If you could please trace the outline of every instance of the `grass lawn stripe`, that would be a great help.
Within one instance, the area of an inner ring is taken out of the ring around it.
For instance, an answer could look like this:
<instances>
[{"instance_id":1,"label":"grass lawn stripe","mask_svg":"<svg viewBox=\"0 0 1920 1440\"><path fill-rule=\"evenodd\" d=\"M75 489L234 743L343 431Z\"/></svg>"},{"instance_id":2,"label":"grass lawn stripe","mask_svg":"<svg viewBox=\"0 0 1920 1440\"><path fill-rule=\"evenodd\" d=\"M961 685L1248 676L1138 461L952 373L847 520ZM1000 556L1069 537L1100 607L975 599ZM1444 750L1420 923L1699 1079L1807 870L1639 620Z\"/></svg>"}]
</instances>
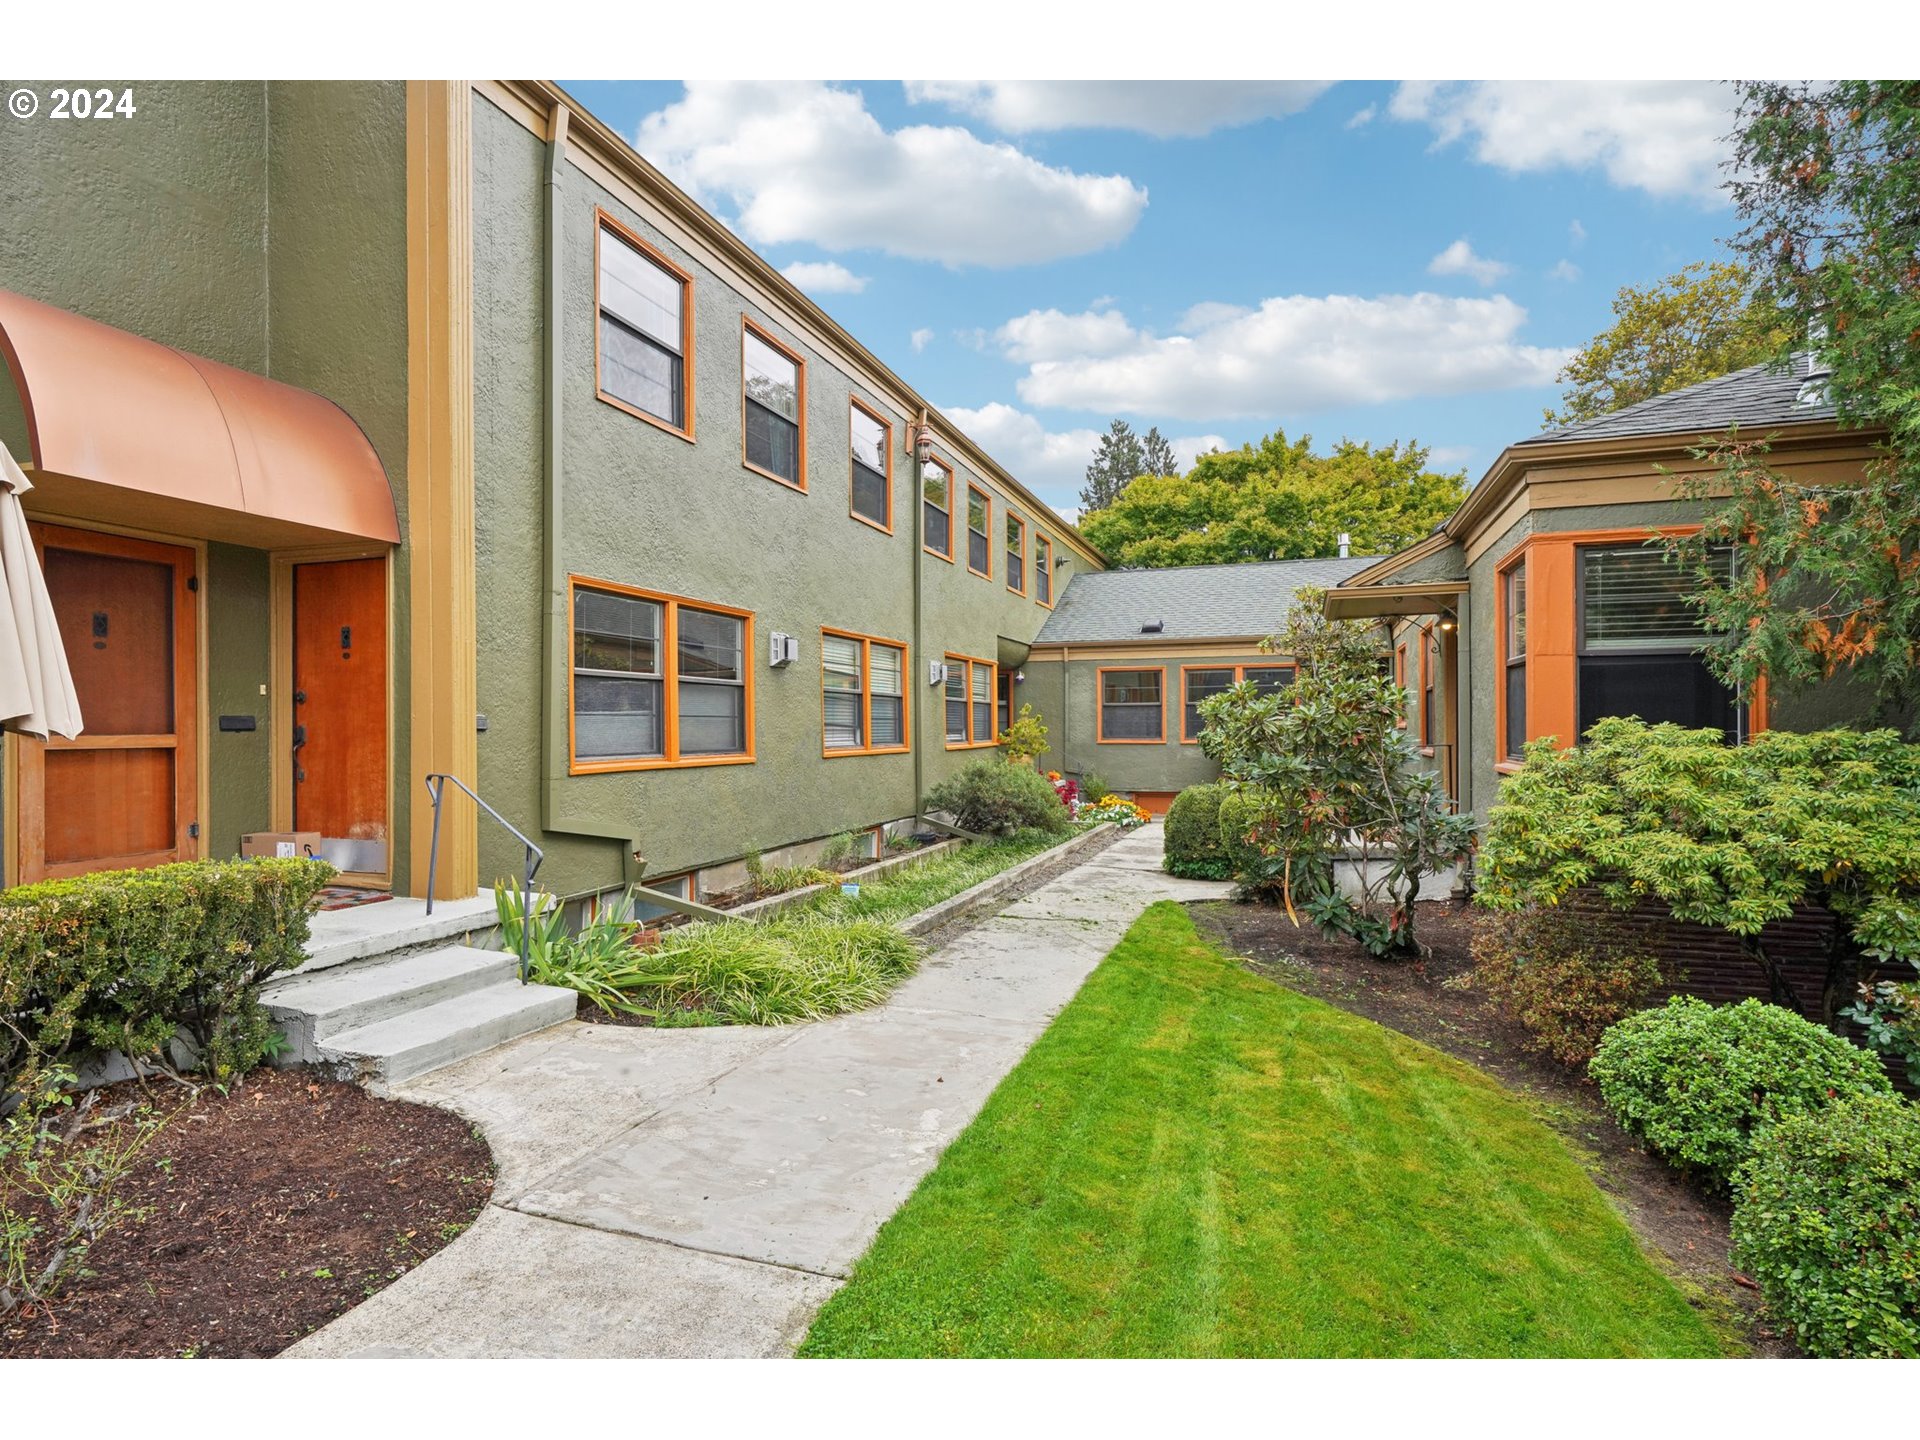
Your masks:
<instances>
[{"instance_id":1,"label":"grass lawn stripe","mask_svg":"<svg viewBox=\"0 0 1920 1440\"><path fill-rule=\"evenodd\" d=\"M813 1325L802 1355L1141 1356L1707 1356L1729 1348L1649 1260L1563 1143L1516 1098L1473 1069L1386 1029L1250 974L1199 938L1181 906L1162 903L1146 912L918 1188Z\"/></svg>"}]
</instances>

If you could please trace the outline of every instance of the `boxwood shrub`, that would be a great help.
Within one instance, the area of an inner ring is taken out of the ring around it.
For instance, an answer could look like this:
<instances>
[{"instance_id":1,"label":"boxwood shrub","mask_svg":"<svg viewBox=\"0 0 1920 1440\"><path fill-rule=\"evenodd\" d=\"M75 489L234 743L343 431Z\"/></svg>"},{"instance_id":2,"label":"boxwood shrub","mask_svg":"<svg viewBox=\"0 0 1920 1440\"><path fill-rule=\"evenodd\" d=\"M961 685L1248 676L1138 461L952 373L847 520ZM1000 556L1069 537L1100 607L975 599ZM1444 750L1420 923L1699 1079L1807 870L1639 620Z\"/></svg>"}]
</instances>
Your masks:
<instances>
[{"instance_id":1,"label":"boxwood shrub","mask_svg":"<svg viewBox=\"0 0 1920 1440\"><path fill-rule=\"evenodd\" d=\"M335 871L325 863L303 858L189 862L26 885L0 893L0 1094L17 1090L29 1074L56 1060L93 1051L118 1051L137 1061L165 1060L176 1033L184 1029L203 1067L218 1078L242 1071L259 1062L269 1044L270 1024L258 1001L260 986L269 976L300 964L308 934L310 902Z\"/></svg>"},{"instance_id":2,"label":"boxwood shrub","mask_svg":"<svg viewBox=\"0 0 1920 1440\"><path fill-rule=\"evenodd\" d=\"M1790 1328L1801 1347L1815 1356L1920 1357L1920 1108L1895 1096L1873 1095L1839 1101L1820 1112L1786 1118L1755 1139L1750 1159L1738 1175L1732 1230L1734 1262L1756 1281L1772 1315Z\"/></svg>"},{"instance_id":3,"label":"boxwood shrub","mask_svg":"<svg viewBox=\"0 0 1920 1440\"><path fill-rule=\"evenodd\" d=\"M1009 835L1023 829L1037 829L1060 834L1071 828L1071 818L1051 782L1033 768L996 759L975 761L928 792L926 809L951 813L960 828L980 834Z\"/></svg>"},{"instance_id":4,"label":"boxwood shrub","mask_svg":"<svg viewBox=\"0 0 1920 1440\"><path fill-rule=\"evenodd\" d=\"M1226 785L1211 783L1189 787L1176 796L1167 811L1164 824L1164 868L1173 875L1199 879L1229 879L1233 873L1221 836L1220 813L1222 801L1231 793Z\"/></svg>"},{"instance_id":5,"label":"boxwood shrub","mask_svg":"<svg viewBox=\"0 0 1920 1440\"><path fill-rule=\"evenodd\" d=\"M1891 1088L1878 1058L1789 1010L1755 999L1718 1007L1692 997L1674 997L1666 1006L1630 1015L1607 1030L1588 1069L1617 1120L1670 1162L1702 1173L1723 1186L1744 1160L1755 1132L1784 1117L1817 1112L1835 1100L1888 1092Z\"/></svg>"}]
</instances>

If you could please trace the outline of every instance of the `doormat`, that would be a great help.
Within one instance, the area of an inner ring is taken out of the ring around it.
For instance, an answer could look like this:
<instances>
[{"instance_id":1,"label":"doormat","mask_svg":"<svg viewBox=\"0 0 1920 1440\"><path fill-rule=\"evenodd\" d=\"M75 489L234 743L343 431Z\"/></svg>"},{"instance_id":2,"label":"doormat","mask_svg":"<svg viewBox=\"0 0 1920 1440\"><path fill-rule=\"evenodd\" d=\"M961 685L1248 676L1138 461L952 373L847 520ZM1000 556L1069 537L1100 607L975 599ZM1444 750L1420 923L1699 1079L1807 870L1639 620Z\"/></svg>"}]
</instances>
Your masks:
<instances>
[{"instance_id":1,"label":"doormat","mask_svg":"<svg viewBox=\"0 0 1920 1440\"><path fill-rule=\"evenodd\" d=\"M336 885L322 888L316 897L315 906L320 911L334 911L393 899L391 892Z\"/></svg>"}]
</instances>

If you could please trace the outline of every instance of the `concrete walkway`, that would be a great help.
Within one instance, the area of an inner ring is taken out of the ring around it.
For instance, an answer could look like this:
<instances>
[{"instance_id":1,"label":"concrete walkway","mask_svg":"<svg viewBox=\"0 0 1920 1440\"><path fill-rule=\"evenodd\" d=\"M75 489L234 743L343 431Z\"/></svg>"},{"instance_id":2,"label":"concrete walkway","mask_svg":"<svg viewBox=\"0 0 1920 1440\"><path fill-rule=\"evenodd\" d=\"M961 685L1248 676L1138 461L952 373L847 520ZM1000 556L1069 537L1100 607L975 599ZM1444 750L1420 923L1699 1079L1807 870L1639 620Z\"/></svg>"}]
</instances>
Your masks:
<instances>
[{"instance_id":1,"label":"concrete walkway","mask_svg":"<svg viewBox=\"0 0 1920 1440\"><path fill-rule=\"evenodd\" d=\"M501 1167L491 1204L469 1232L395 1284L286 1352L293 1357L370 1355L672 1357L786 1355L884 1223L1147 904L1222 896L1226 885L1173 879L1160 871L1161 826L1138 830L940 949L879 1008L811 1024L775 1028L637 1029L574 1023L515 1041L396 1089L396 1096L450 1107L478 1124Z\"/></svg>"}]
</instances>

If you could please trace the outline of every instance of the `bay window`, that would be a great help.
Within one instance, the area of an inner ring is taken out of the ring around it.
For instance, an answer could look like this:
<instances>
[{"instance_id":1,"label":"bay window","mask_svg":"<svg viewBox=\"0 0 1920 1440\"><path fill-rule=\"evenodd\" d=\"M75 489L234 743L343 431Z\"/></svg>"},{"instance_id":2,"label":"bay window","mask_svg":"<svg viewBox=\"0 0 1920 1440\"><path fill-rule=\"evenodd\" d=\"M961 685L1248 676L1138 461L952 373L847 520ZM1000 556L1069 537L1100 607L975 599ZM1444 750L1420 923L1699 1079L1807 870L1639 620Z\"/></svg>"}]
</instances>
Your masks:
<instances>
[{"instance_id":1,"label":"bay window","mask_svg":"<svg viewBox=\"0 0 1920 1440\"><path fill-rule=\"evenodd\" d=\"M1630 543L1578 548L1577 724L1580 735L1602 717L1635 715L1651 724L1670 721L1692 728L1719 728L1731 739L1740 739L1742 719L1736 693L1712 674L1698 651L1711 640L1699 625L1697 612L1685 601L1694 586L1689 572L1667 561L1662 547ZM1733 552L1721 550L1717 558L1730 569Z\"/></svg>"},{"instance_id":2,"label":"bay window","mask_svg":"<svg viewBox=\"0 0 1920 1440\"><path fill-rule=\"evenodd\" d=\"M1510 760L1522 758L1527 740L1526 667L1527 663L1527 568L1524 558L1502 573L1501 579L1502 633L1501 637L1504 732L1500 738L1502 755Z\"/></svg>"}]
</instances>

